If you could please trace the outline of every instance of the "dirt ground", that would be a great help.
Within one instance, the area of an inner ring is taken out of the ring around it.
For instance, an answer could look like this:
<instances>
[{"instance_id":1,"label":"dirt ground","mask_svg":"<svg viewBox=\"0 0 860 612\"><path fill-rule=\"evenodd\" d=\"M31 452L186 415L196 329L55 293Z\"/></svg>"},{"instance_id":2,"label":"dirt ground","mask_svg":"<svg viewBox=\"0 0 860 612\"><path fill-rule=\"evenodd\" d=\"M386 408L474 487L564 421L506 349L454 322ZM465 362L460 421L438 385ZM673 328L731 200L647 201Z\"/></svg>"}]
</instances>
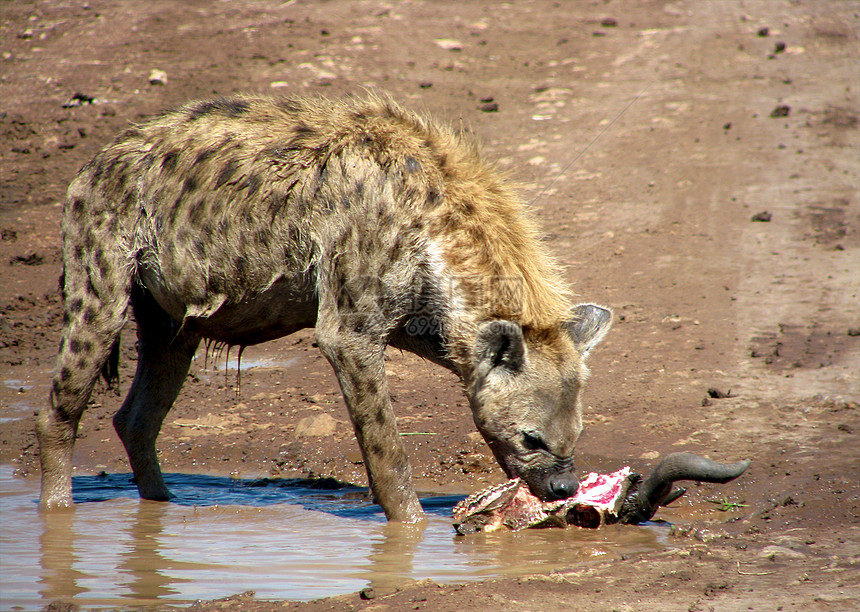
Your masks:
<instances>
[{"instance_id":1,"label":"dirt ground","mask_svg":"<svg viewBox=\"0 0 860 612\"><path fill-rule=\"evenodd\" d=\"M645 472L661 454L683 449L722 460L753 459L748 473L730 486L693 486L681 504L699 504L718 496L742 504L725 523L706 510L677 528L670 551L585 564L548 574L446 586L421 581L392 593L344 596L307 603L258 601L248 594L193 606L198 610L496 609L501 610L846 610L860 607L860 417L860 178L858 117L860 4L840 1L609 0L589 2L389 1L372 0L187 2L106 0L70 2L18 0L0 7L0 404L5 418L0 433L0 461L15 463L20 478L39 477L32 413L46 401L60 326L60 216L64 190L78 168L125 126L187 99L241 91L338 95L380 88L410 106L475 131L492 157L520 183L579 296L614 308L616 325L593 357L578 467L605 471L627 464ZM308 332L245 351L239 392L234 355L201 353L158 442L164 471L243 475L329 476L362 485L366 478L335 379ZM503 478L475 429L454 375L394 350L388 363L395 408L421 491L467 493ZM82 422L76 454L77 473L129 470L110 420L122 397L101 391ZM126 389L135 360L133 324L124 336L122 379Z\"/></svg>"}]
</instances>

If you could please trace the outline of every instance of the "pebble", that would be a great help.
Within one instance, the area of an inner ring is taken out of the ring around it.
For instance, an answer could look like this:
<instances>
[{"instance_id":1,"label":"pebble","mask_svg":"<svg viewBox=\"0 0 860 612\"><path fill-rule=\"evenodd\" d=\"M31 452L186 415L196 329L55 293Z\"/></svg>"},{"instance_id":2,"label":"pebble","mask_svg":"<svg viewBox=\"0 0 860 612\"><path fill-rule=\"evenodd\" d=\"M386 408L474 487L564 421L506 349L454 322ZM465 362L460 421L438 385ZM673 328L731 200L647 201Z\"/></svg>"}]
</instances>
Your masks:
<instances>
[{"instance_id":1,"label":"pebble","mask_svg":"<svg viewBox=\"0 0 860 612\"><path fill-rule=\"evenodd\" d=\"M151 85L166 85L168 79L167 74L164 70L154 69L150 73L148 80Z\"/></svg>"},{"instance_id":2,"label":"pebble","mask_svg":"<svg viewBox=\"0 0 860 612\"><path fill-rule=\"evenodd\" d=\"M758 555L759 557L766 558L773 560L777 560L781 558L803 558L807 556L805 553L785 547L772 545L764 548Z\"/></svg>"},{"instance_id":3,"label":"pebble","mask_svg":"<svg viewBox=\"0 0 860 612\"><path fill-rule=\"evenodd\" d=\"M453 51L461 51L464 45L459 41L455 39L442 38L434 40L435 44L441 48L446 50Z\"/></svg>"},{"instance_id":4,"label":"pebble","mask_svg":"<svg viewBox=\"0 0 860 612\"><path fill-rule=\"evenodd\" d=\"M333 435L336 431L338 421L326 413L303 418L297 423L295 431L296 437L320 437Z\"/></svg>"}]
</instances>

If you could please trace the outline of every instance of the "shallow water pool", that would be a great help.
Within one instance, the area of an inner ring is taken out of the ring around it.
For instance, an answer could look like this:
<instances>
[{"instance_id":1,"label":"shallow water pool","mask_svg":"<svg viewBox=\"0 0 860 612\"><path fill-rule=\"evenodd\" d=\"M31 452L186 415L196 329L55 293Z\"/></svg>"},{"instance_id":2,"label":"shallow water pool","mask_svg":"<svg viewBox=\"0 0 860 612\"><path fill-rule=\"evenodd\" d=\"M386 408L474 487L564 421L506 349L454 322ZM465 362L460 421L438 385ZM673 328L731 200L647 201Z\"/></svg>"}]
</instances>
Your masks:
<instances>
[{"instance_id":1,"label":"shallow water pool","mask_svg":"<svg viewBox=\"0 0 860 612\"><path fill-rule=\"evenodd\" d=\"M583 561L665 548L668 526L657 524L642 527L614 526L599 530L559 529L456 536L451 526L451 508L462 496L428 496L421 499L429 518L420 525L406 526L386 523L380 508L368 501L365 490L326 480L244 480L192 474L167 474L166 481L177 498L167 503L140 501L129 474L74 477L74 509L43 514L37 509L38 481L13 478L13 466L0 466L0 608L39 609L55 599L71 600L89 608L140 605L179 605L254 590L259 598L305 600L356 591L370 585L380 594L413 580L429 578L442 582L463 582L501 575L517 575L565 568Z\"/></svg>"}]
</instances>

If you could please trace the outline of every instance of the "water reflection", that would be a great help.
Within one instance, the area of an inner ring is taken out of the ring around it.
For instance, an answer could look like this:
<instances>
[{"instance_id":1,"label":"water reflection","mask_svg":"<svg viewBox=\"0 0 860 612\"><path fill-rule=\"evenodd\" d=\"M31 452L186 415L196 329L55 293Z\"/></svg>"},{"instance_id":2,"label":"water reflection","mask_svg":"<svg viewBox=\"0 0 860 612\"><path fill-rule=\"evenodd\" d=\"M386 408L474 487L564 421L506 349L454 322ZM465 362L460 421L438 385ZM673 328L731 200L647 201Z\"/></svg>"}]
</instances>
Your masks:
<instances>
[{"instance_id":1,"label":"water reflection","mask_svg":"<svg viewBox=\"0 0 860 612\"><path fill-rule=\"evenodd\" d=\"M666 529L625 527L596 530L534 530L459 537L452 531L450 513L459 496L423 497L427 518L416 525L387 524L380 508L370 502L364 490L331 481L238 480L200 475L170 474L165 477L177 497L170 503L140 501L129 474L74 477L75 508L63 512L39 513L36 506L37 482L14 479L10 466L0 466L0 557L16 563L3 562L2 581L3 607L38 609L55 599L71 600L85 607L180 604L252 590L265 599L308 599L355 591L369 585L382 595L411 580L430 578L444 583L559 569L596 557L665 548Z\"/></svg>"},{"instance_id":2,"label":"water reflection","mask_svg":"<svg viewBox=\"0 0 860 612\"><path fill-rule=\"evenodd\" d=\"M143 601L155 599L163 599L180 594L180 590L175 585L189 580L170 576L170 572L186 565L162 556L161 551L162 544L161 539L165 529L165 520L168 510L167 504L142 500L128 526L129 545L126 553L119 558L118 570L130 577L128 588L133 598Z\"/></svg>"},{"instance_id":3,"label":"water reflection","mask_svg":"<svg viewBox=\"0 0 860 612\"><path fill-rule=\"evenodd\" d=\"M70 509L49 514L38 515L42 525L40 541L42 575L40 581L42 585L41 594L44 599L51 600L62 598L71 598L87 590L78 584L87 575L76 569L74 550L74 510Z\"/></svg>"},{"instance_id":4,"label":"water reflection","mask_svg":"<svg viewBox=\"0 0 860 612\"><path fill-rule=\"evenodd\" d=\"M427 526L427 520L408 525L393 523L385 523L378 528L372 539L371 549L368 555L368 566L355 577L365 578L377 594L384 594L394 591L396 587L404 583L404 577L413 575L416 549L423 540Z\"/></svg>"}]
</instances>

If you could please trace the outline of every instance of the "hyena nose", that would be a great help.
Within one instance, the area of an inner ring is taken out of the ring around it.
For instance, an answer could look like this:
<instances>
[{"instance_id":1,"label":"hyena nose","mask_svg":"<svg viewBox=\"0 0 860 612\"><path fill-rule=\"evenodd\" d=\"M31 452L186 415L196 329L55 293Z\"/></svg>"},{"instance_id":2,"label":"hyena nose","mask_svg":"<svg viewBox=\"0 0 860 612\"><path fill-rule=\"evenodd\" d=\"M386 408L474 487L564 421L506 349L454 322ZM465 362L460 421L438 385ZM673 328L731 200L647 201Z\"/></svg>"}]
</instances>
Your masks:
<instances>
[{"instance_id":1,"label":"hyena nose","mask_svg":"<svg viewBox=\"0 0 860 612\"><path fill-rule=\"evenodd\" d=\"M569 474L559 474L550 477L548 484L548 490L553 499L565 499L574 495L577 491L579 487L579 482L576 476Z\"/></svg>"}]
</instances>

